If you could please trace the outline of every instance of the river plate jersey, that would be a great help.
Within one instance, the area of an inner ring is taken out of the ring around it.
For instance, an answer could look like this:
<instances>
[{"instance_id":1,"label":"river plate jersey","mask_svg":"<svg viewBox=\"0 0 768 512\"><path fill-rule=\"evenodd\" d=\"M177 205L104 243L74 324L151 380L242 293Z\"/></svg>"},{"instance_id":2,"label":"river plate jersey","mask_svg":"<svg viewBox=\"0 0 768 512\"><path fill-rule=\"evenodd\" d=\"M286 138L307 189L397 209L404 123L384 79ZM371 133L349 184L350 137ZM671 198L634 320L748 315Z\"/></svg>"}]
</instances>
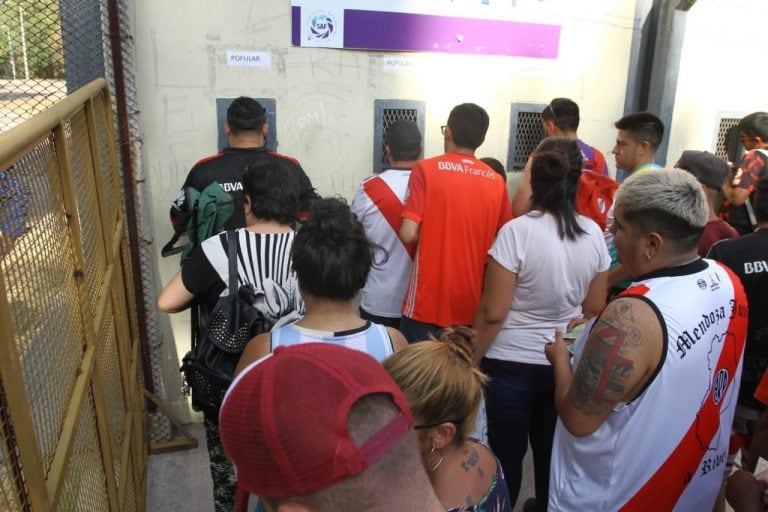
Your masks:
<instances>
[{"instance_id":1,"label":"river plate jersey","mask_svg":"<svg viewBox=\"0 0 768 512\"><path fill-rule=\"evenodd\" d=\"M747 325L747 302L740 281L727 267L710 260L700 259L689 264L646 275L630 286L622 296L636 297L647 302L658 315L664 334L662 360L642 392L631 402L616 405L605 422L594 433L581 438L571 435L558 419L553 446L549 504L551 510L643 510L711 510L722 483L731 426L737 401ZM577 341L573 364L576 369L590 329L591 324ZM620 356L606 354L605 363L617 368L622 364Z\"/></svg>"}]
</instances>

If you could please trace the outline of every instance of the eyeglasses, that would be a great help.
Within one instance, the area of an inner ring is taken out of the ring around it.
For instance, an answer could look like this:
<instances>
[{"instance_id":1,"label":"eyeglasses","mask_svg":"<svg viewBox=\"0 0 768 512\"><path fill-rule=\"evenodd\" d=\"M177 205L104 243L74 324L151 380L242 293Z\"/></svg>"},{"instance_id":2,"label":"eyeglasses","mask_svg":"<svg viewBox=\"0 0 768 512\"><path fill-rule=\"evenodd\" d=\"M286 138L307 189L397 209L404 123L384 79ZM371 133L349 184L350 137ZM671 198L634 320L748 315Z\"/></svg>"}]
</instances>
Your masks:
<instances>
[{"instance_id":1,"label":"eyeglasses","mask_svg":"<svg viewBox=\"0 0 768 512\"><path fill-rule=\"evenodd\" d=\"M447 125L443 125L439 128L441 129L441 134L444 135L445 135L446 130L448 126Z\"/></svg>"},{"instance_id":2,"label":"eyeglasses","mask_svg":"<svg viewBox=\"0 0 768 512\"><path fill-rule=\"evenodd\" d=\"M447 423L460 424L465 418L460 418L455 420L448 420L440 421L433 423L426 424L420 425L416 425L413 427L415 430L432 428L444 424L442 423Z\"/></svg>"}]
</instances>

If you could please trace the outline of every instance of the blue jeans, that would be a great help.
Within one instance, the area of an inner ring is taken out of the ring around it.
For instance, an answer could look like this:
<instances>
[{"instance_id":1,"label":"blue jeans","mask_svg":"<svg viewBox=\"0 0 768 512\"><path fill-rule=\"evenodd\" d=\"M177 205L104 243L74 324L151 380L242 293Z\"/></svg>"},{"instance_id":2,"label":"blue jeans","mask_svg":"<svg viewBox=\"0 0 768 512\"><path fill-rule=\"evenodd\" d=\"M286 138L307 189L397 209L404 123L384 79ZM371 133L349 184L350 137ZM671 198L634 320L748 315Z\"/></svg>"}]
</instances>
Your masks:
<instances>
[{"instance_id":1,"label":"blue jeans","mask_svg":"<svg viewBox=\"0 0 768 512\"><path fill-rule=\"evenodd\" d=\"M437 338L443 327L433 324L427 323L412 319L403 315L400 320L399 330L402 333L409 343L428 340L433 336Z\"/></svg>"},{"instance_id":2,"label":"blue jeans","mask_svg":"<svg viewBox=\"0 0 768 512\"><path fill-rule=\"evenodd\" d=\"M547 511L548 492L551 452L557 416L554 404L554 374L551 366L513 362L484 358L481 363L481 368L490 378L486 391L486 406L488 421L489 444L501 463L505 476L513 509L519 494L522 476L522 465L529 441L533 450L534 472L537 510Z\"/></svg>"}]
</instances>

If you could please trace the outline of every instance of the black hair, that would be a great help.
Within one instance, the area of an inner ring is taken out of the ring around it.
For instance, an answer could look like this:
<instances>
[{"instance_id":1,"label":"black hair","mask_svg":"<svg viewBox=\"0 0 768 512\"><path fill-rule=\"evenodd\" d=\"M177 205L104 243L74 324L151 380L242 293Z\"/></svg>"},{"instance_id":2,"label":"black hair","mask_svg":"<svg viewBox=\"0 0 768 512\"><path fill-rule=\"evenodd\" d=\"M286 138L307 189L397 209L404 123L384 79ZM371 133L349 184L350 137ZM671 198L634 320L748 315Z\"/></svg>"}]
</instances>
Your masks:
<instances>
[{"instance_id":1,"label":"black hair","mask_svg":"<svg viewBox=\"0 0 768 512\"><path fill-rule=\"evenodd\" d=\"M580 114L578 105L570 99L566 98L554 98L543 111L541 115L543 120L548 121L553 121L560 130L566 132L577 131L580 121Z\"/></svg>"},{"instance_id":2,"label":"black hair","mask_svg":"<svg viewBox=\"0 0 768 512\"><path fill-rule=\"evenodd\" d=\"M506 183L507 177L503 164L497 159L492 157L484 157L480 159L480 160L494 170L498 174L499 174L502 178Z\"/></svg>"},{"instance_id":3,"label":"black hair","mask_svg":"<svg viewBox=\"0 0 768 512\"><path fill-rule=\"evenodd\" d=\"M242 179L244 195L249 198L253 215L258 219L274 220L284 224L290 224L296 220L299 209L299 187L296 173L291 169L278 162L249 164L246 168Z\"/></svg>"},{"instance_id":4,"label":"black hair","mask_svg":"<svg viewBox=\"0 0 768 512\"><path fill-rule=\"evenodd\" d=\"M753 201L753 207L756 218L759 222L764 222L768 221L768 177L763 177L756 183Z\"/></svg>"},{"instance_id":5,"label":"black hair","mask_svg":"<svg viewBox=\"0 0 768 512\"><path fill-rule=\"evenodd\" d=\"M260 130L266 121L266 111L259 102L249 97L241 96L232 101L227 110L227 123L230 129L234 134L243 131L256 131Z\"/></svg>"},{"instance_id":6,"label":"black hair","mask_svg":"<svg viewBox=\"0 0 768 512\"><path fill-rule=\"evenodd\" d=\"M751 137L760 137L763 142L768 142L768 113L764 112L754 112L741 119L738 124L738 130Z\"/></svg>"},{"instance_id":7,"label":"black hair","mask_svg":"<svg viewBox=\"0 0 768 512\"><path fill-rule=\"evenodd\" d=\"M577 222L575 207L575 200L580 176L583 157L575 141L560 137L548 137L541 142L532 155L531 172L532 206L551 214L556 218L558 226L558 233L561 239L567 238L573 240L585 232Z\"/></svg>"},{"instance_id":8,"label":"black hair","mask_svg":"<svg viewBox=\"0 0 768 512\"><path fill-rule=\"evenodd\" d=\"M309 211L308 219L298 231L292 248L293 266L297 274L300 289L314 296L338 300L350 300L363 288L372 264L375 247L368 241L363 227L342 198L323 198L314 201Z\"/></svg>"},{"instance_id":9,"label":"black hair","mask_svg":"<svg viewBox=\"0 0 768 512\"><path fill-rule=\"evenodd\" d=\"M393 161L398 161L409 162L419 160L422 153L421 146L417 147L409 146L400 146L396 144L394 145L388 145Z\"/></svg>"},{"instance_id":10,"label":"black hair","mask_svg":"<svg viewBox=\"0 0 768 512\"><path fill-rule=\"evenodd\" d=\"M453 143L459 147L474 150L483 143L486 135L489 124L489 117L486 111L481 107L472 103L466 103L455 106L450 112L447 123L451 130Z\"/></svg>"},{"instance_id":11,"label":"black hair","mask_svg":"<svg viewBox=\"0 0 768 512\"><path fill-rule=\"evenodd\" d=\"M662 121L655 115L649 112L637 112L625 116L615 122L615 127L620 130L628 131L637 142L648 142L655 152L660 145L664 134L664 126Z\"/></svg>"}]
</instances>

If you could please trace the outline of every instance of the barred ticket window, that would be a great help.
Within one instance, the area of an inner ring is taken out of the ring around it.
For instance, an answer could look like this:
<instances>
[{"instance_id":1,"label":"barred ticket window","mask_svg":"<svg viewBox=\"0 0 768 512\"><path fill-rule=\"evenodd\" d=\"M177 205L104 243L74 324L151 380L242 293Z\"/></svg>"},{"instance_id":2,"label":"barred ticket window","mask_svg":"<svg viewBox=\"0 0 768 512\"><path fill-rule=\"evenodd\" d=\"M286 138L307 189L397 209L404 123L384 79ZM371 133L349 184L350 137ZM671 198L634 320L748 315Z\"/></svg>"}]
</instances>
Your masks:
<instances>
[{"instance_id":1,"label":"barred ticket window","mask_svg":"<svg viewBox=\"0 0 768 512\"><path fill-rule=\"evenodd\" d=\"M424 137L425 102L421 101L407 100L374 100L374 144L373 171L378 174L388 165L385 154L385 145L386 135L389 127L397 121L403 119L409 120L415 122Z\"/></svg>"}]
</instances>

